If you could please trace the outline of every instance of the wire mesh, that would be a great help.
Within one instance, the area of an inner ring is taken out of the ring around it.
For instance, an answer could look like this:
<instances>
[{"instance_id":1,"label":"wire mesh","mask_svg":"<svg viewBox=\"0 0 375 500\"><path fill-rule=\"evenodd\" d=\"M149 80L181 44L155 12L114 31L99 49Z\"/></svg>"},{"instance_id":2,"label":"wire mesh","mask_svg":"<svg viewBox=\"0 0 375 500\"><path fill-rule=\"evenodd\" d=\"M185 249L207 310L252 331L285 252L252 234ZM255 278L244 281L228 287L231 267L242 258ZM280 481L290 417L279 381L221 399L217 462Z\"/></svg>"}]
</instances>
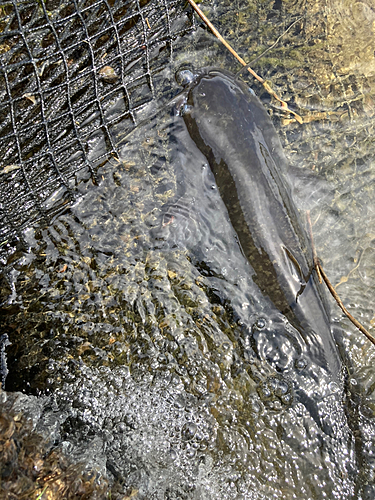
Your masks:
<instances>
[{"instance_id":1,"label":"wire mesh","mask_svg":"<svg viewBox=\"0 0 375 500\"><path fill-rule=\"evenodd\" d=\"M175 0L148 0L115 1L111 0L57 1L22 0L0 2L0 258L4 265L8 252L18 242L25 243L23 231L28 224L43 220L47 222L77 195L76 187L80 179L90 176L95 183L95 168L109 156L117 154L114 132L116 124L121 123L122 131L136 126L138 113L157 93L158 74L168 65L172 57L174 40L192 30L194 22L192 16L185 12L183 3ZM90 156L90 147L99 137L106 142L101 155Z\"/></svg>"}]
</instances>

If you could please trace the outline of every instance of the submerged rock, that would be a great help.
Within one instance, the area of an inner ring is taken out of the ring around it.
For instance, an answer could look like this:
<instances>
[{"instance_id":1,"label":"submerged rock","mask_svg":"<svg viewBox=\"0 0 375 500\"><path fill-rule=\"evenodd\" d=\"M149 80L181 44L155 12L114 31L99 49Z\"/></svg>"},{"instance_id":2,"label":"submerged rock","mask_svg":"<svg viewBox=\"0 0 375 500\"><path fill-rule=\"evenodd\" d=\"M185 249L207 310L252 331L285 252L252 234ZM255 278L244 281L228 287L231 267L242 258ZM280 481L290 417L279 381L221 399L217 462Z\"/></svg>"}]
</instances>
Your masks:
<instances>
[{"instance_id":1,"label":"submerged rock","mask_svg":"<svg viewBox=\"0 0 375 500\"><path fill-rule=\"evenodd\" d=\"M0 467L0 495L2 499L9 500L25 498L36 500L41 498L56 499L102 499L107 498L108 484L103 478L98 477L92 472L85 471L86 464L79 460L74 463L65 456L60 449L54 449L53 445L58 431L58 417L53 417L48 398L38 398L15 393L8 394L0 390L0 448L1 452Z\"/></svg>"}]
</instances>

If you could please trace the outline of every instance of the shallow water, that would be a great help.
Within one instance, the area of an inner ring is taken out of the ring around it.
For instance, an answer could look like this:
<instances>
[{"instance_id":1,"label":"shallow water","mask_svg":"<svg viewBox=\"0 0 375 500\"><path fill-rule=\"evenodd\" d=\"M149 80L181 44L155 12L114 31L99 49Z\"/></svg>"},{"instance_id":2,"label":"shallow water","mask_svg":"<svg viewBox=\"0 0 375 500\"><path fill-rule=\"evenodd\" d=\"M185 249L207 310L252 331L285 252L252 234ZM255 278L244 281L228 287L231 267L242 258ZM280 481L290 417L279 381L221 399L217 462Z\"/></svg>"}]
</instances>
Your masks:
<instances>
[{"instance_id":1,"label":"shallow water","mask_svg":"<svg viewBox=\"0 0 375 500\"><path fill-rule=\"evenodd\" d=\"M10 372L6 389L52 394L62 420L55 439L69 456L86 462L123 486L123 491L136 487L139 498L353 498L371 498L374 469L372 454L374 440L373 347L332 307L335 324L344 325L341 335L349 360L348 412L360 431L355 451L342 409L342 393L325 381L318 388L319 416L336 410L340 416L330 432L295 398L295 386L269 364L249 358L245 340L249 325L275 314L251 281L248 264L234 243L234 235L208 167L194 148L181 145L181 127L170 108L121 139L123 148L120 160L112 159L98 170L99 186L93 187L90 180L79 184L83 196L48 228L27 231L30 252L15 256L12 299L3 311L5 328L14 344L7 348ZM372 162L372 100L371 73L351 79L344 76L345 52L335 65L324 60L307 69L295 64L286 77L287 63L274 70L274 82L303 109L306 124L286 123L275 108L270 107L290 160L295 202L300 209L311 208L315 243L331 281L335 283L350 311L368 326L373 318L373 292L374 168ZM228 67L227 56L213 45L210 35L199 31L194 36L195 52L178 54L171 75L180 63L215 57L215 65ZM228 19L239 13L237 29L228 28L243 48L252 6L251 2L225 9ZM257 5L259 19L265 18L263 35L274 41L277 29L286 30L282 20L288 20L288 3L272 16ZM275 349L287 364L291 349L287 338L276 338ZM318 27L316 13L305 26L305 34ZM272 73L272 63L259 63L264 77ZM346 70L349 74L372 65L353 66ZM293 48L284 45L285 62ZM337 20L337 10L331 6L330 15ZM340 10L338 27L346 23ZM310 384L301 374L301 386ZM354 481L360 467L360 481ZM336 27L334 33L346 34Z\"/></svg>"},{"instance_id":2,"label":"shallow water","mask_svg":"<svg viewBox=\"0 0 375 500\"><path fill-rule=\"evenodd\" d=\"M253 282L252 271L240 248L209 166L190 138L182 118L173 105L124 139L120 162L112 160L98 170L99 186L81 183L82 197L71 209L58 217L50 228L27 232L31 249L14 265L17 296L6 308L8 328L12 328L7 389L50 394L61 420L56 439L60 449L75 461L83 461L124 488L137 488L139 498L209 498L241 498L251 494L253 498L291 498L301 492L307 498L320 498L319 489L330 495L350 499L354 490L356 465L353 440L342 405L343 388L299 345L292 326Z\"/></svg>"}]
</instances>

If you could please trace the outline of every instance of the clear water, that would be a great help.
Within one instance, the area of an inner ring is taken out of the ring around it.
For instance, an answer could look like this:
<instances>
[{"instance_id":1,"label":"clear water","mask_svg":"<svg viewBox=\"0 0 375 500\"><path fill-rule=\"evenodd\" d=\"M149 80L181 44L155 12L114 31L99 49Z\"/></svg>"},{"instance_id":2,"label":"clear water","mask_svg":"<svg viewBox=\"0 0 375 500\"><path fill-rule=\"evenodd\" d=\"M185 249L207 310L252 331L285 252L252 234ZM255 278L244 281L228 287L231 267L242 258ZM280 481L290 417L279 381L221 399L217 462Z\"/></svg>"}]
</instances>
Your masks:
<instances>
[{"instance_id":1,"label":"clear water","mask_svg":"<svg viewBox=\"0 0 375 500\"><path fill-rule=\"evenodd\" d=\"M13 288L2 291L12 297L2 312L4 327L12 341L7 389L49 396L59 417L54 436L60 449L75 461L82 460L121 486L123 492L135 487L139 498L179 498L270 499L373 498L374 471L374 349L332 303L332 317L341 334L348 361L346 411L358 429L354 444L343 409L344 394L326 380L311 380L301 372L299 384L318 405L315 413L295 398L295 384L269 364L248 358L244 340L250 325L276 314L253 285L248 266L235 243L234 235L209 169L196 150L186 142L171 105L137 128L130 136L115 138L124 146L120 160L111 159L98 170L99 186L83 179L79 185L82 195L75 205L57 218L51 227L26 231L30 251L14 255ZM286 119L259 86L253 85L273 116L290 162L295 204L303 211L310 208L316 248L327 273L350 312L370 329L374 321L374 243L373 86L374 68L367 49L374 13L372 2L330 2L322 7L302 2L282 3L271 11L267 1L202 5L244 57L251 59L276 40L292 22L307 11L306 22L283 37L283 42L257 63L257 71L293 104L306 121L302 126ZM207 32L200 30L191 37L190 51L177 51L168 78L184 62L199 66L210 64L235 70L235 65ZM291 348L285 337L274 342L288 364ZM49 415L50 409L41 398L39 412ZM93 157L100 152L101 144L92 142Z\"/></svg>"}]
</instances>

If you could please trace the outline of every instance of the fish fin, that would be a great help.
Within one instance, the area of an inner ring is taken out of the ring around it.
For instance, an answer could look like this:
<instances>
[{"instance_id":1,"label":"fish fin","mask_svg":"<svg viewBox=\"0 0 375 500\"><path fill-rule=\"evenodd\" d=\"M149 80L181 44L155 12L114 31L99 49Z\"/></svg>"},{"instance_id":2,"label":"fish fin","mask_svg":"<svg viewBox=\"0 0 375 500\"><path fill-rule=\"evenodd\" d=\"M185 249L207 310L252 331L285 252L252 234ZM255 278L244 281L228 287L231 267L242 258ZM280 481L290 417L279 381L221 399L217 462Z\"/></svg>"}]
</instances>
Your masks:
<instances>
[{"instance_id":1,"label":"fish fin","mask_svg":"<svg viewBox=\"0 0 375 500\"><path fill-rule=\"evenodd\" d=\"M305 277L304 277L300 266L297 259L293 254L288 248L284 246L283 248L286 256L286 260L289 266L289 267L291 274L295 280L300 282L301 284L305 285L306 283Z\"/></svg>"}]
</instances>

